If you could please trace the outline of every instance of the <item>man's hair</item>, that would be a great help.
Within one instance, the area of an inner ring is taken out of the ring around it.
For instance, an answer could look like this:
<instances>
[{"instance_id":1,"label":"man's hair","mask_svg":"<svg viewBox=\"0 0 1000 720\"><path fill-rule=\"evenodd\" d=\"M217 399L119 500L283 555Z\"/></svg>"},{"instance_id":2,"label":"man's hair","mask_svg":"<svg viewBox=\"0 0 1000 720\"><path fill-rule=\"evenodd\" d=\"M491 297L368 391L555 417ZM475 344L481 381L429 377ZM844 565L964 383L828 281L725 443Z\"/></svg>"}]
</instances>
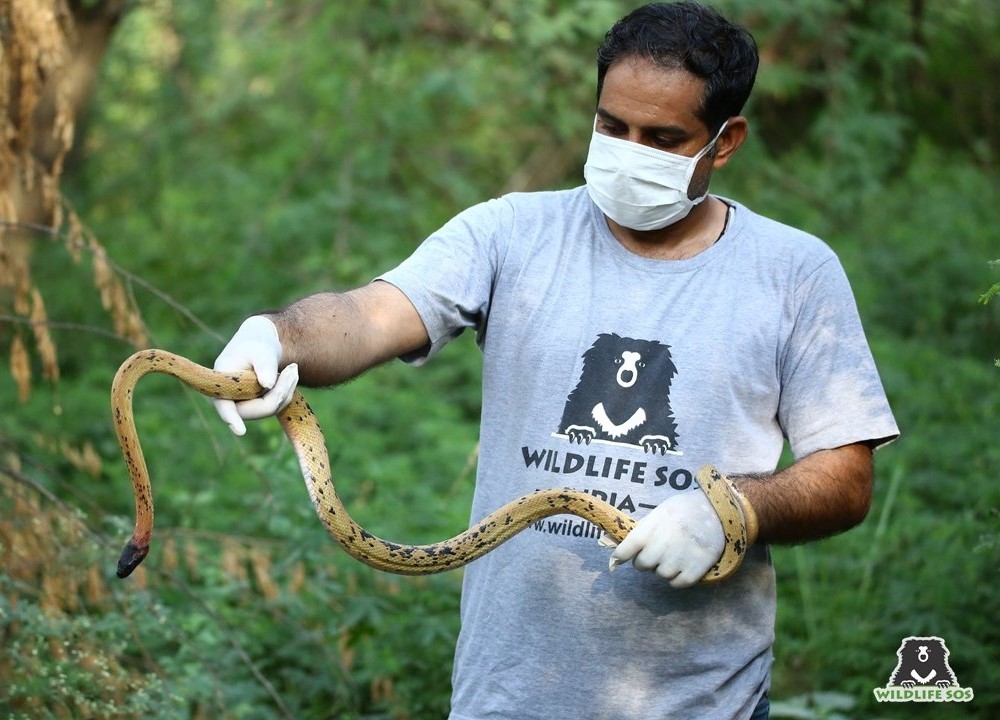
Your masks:
<instances>
[{"instance_id":1,"label":"man's hair","mask_svg":"<svg viewBox=\"0 0 1000 720\"><path fill-rule=\"evenodd\" d=\"M697 114L711 132L716 132L725 120L740 113L752 90L759 62L757 46L751 34L744 28L731 23L715 10L695 2L659 2L638 8L620 20L608 31L598 52L597 97L599 102L607 70L617 61L635 57L647 59L667 69L684 69L706 81L701 107Z\"/></svg>"}]
</instances>

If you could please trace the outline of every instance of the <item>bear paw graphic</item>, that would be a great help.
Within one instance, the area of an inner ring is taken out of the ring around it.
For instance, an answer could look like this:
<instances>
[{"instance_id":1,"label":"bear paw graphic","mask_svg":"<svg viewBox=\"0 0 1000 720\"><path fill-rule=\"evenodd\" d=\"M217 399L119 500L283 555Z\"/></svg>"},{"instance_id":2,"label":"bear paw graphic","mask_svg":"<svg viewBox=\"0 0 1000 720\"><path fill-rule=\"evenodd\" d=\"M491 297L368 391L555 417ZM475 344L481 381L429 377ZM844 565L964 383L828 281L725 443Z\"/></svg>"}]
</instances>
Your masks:
<instances>
[{"instance_id":1,"label":"bear paw graphic","mask_svg":"<svg viewBox=\"0 0 1000 720\"><path fill-rule=\"evenodd\" d=\"M566 430L567 437L570 442L576 444L584 444L589 445L596 435L595 428L588 426L574 425L570 425Z\"/></svg>"},{"instance_id":2,"label":"bear paw graphic","mask_svg":"<svg viewBox=\"0 0 1000 720\"><path fill-rule=\"evenodd\" d=\"M645 435L640 439L639 444L647 453L665 455L672 447L671 438L666 436L658 435Z\"/></svg>"}]
</instances>

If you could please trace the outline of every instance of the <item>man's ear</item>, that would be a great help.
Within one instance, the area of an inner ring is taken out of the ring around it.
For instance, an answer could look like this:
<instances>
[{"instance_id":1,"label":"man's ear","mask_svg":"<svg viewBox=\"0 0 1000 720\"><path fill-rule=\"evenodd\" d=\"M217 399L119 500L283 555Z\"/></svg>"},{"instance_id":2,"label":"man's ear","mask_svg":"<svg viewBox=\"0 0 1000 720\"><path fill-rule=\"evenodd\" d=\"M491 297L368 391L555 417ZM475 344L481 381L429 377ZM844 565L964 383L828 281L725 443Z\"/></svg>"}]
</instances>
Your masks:
<instances>
[{"instance_id":1,"label":"man's ear","mask_svg":"<svg viewBox=\"0 0 1000 720\"><path fill-rule=\"evenodd\" d=\"M735 116L730 118L722 133L716 141L713 159L713 169L718 169L726 165L748 136L748 120L742 116Z\"/></svg>"}]
</instances>

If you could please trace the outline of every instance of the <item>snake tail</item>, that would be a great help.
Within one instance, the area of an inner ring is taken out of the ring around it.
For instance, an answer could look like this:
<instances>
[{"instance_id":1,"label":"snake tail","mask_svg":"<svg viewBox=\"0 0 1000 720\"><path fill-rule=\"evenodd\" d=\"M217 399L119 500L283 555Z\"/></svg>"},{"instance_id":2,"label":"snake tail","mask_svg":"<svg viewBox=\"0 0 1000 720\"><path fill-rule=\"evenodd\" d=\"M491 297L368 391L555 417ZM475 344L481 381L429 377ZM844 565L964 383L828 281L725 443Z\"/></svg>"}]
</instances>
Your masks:
<instances>
[{"instance_id":1,"label":"snake tail","mask_svg":"<svg viewBox=\"0 0 1000 720\"><path fill-rule=\"evenodd\" d=\"M119 578L127 578L149 553L149 544L140 547L136 545L133 539L130 539L125 546L118 561L116 573Z\"/></svg>"},{"instance_id":2,"label":"snake tail","mask_svg":"<svg viewBox=\"0 0 1000 720\"><path fill-rule=\"evenodd\" d=\"M135 502L135 526L133 534L125 546L118 561L116 574L120 579L129 576L148 554L153 531L153 499L148 470L138 436L133 413L133 398L136 385L141 378L150 373L161 373L175 377L202 394L212 397L242 400L258 397L263 391L252 371L236 374L217 373L184 358L162 350L151 349L137 352L123 362L113 380L111 393L112 417L116 434L133 486Z\"/></svg>"}]
</instances>

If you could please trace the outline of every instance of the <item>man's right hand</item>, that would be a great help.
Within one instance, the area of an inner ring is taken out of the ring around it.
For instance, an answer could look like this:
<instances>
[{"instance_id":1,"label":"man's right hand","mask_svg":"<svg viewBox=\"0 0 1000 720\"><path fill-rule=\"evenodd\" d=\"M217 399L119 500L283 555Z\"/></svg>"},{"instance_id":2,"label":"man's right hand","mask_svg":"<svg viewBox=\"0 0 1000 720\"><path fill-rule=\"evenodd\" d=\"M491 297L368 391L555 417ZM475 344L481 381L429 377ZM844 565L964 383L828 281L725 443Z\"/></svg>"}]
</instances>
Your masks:
<instances>
[{"instance_id":1,"label":"man's right hand","mask_svg":"<svg viewBox=\"0 0 1000 720\"><path fill-rule=\"evenodd\" d=\"M214 364L214 370L226 372L254 371L260 384L269 390L259 398L239 402L217 399L213 400L218 414L229 426L235 435L242 436L246 431L245 420L253 420L271 416L281 411L291 400L298 381L298 366L291 363L279 373L278 369L282 354L282 349L276 327L270 319L260 315L247 318L219 355Z\"/></svg>"}]
</instances>

